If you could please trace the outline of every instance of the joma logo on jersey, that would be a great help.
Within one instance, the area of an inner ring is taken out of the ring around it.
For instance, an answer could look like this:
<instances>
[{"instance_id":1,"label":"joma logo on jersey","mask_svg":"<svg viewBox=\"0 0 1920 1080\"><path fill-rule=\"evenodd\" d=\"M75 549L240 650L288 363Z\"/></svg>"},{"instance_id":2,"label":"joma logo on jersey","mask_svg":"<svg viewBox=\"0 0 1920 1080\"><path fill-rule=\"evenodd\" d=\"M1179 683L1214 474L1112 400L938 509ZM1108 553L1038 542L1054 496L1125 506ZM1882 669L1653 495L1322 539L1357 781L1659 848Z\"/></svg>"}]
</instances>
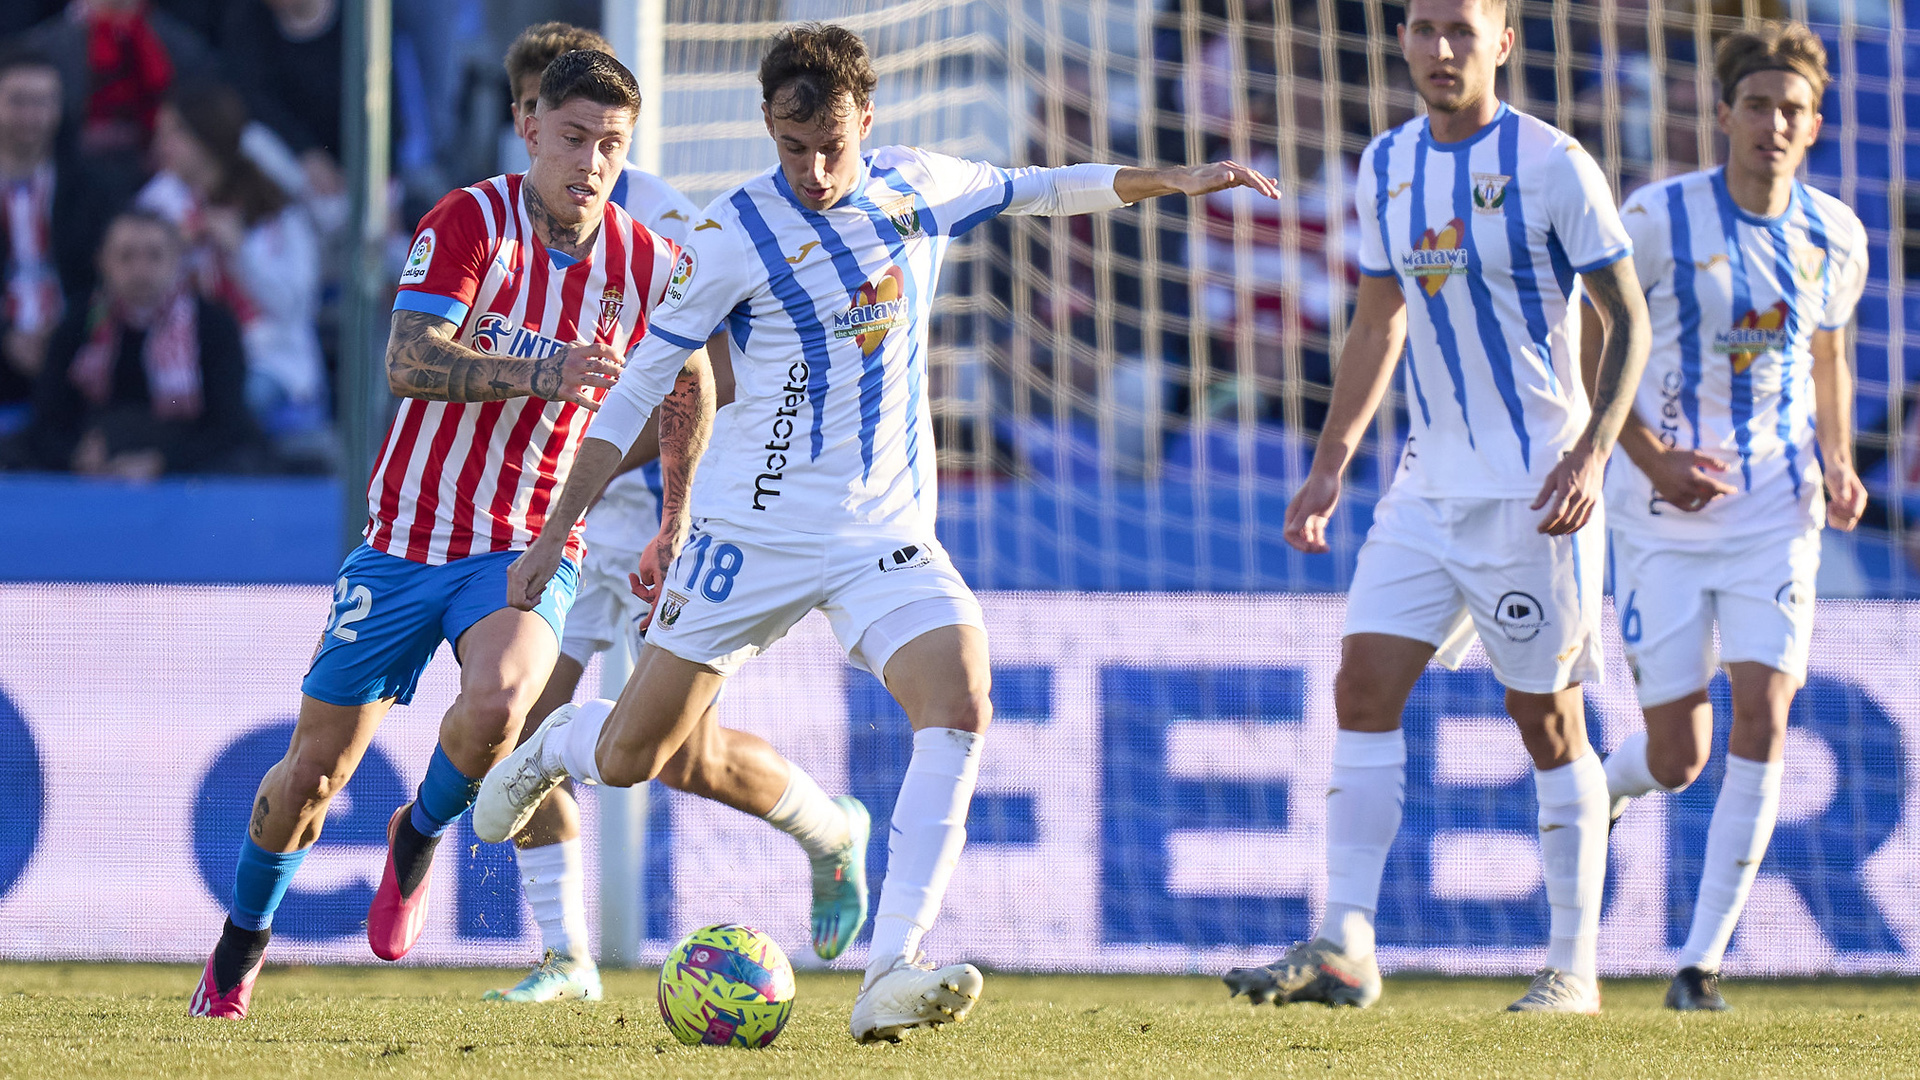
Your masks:
<instances>
[{"instance_id":1,"label":"joma logo on jersey","mask_svg":"<svg viewBox=\"0 0 1920 1080\"><path fill-rule=\"evenodd\" d=\"M897 266L891 266L879 279L860 285L849 309L834 316L834 335L836 339L854 338L864 354L870 356L875 352L891 329L907 325L910 320L909 302L905 295L903 271Z\"/></svg>"},{"instance_id":2,"label":"joma logo on jersey","mask_svg":"<svg viewBox=\"0 0 1920 1080\"><path fill-rule=\"evenodd\" d=\"M522 358L543 358L559 352L567 347L565 343L511 323L505 316L491 312L482 315L475 324L469 339L470 346L476 351L486 354Z\"/></svg>"},{"instance_id":3,"label":"joma logo on jersey","mask_svg":"<svg viewBox=\"0 0 1920 1080\"><path fill-rule=\"evenodd\" d=\"M1476 213L1496 215L1502 213L1506 197L1506 189L1511 180L1510 176L1494 174L1484 174L1474 173L1472 177L1472 198Z\"/></svg>"},{"instance_id":4,"label":"joma logo on jersey","mask_svg":"<svg viewBox=\"0 0 1920 1080\"><path fill-rule=\"evenodd\" d=\"M1768 352L1784 352L1788 346L1788 335L1784 329L1789 305L1782 299L1763 311L1749 310L1736 321L1730 330L1715 337L1714 350L1729 356L1735 373L1744 373L1758 357Z\"/></svg>"},{"instance_id":5,"label":"joma logo on jersey","mask_svg":"<svg viewBox=\"0 0 1920 1080\"><path fill-rule=\"evenodd\" d=\"M1463 243L1466 225L1456 217L1437 232L1430 227L1402 257L1403 273L1419 279L1428 296L1437 296L1450 276L1465 274L1469 268L1469 254Z\"/></svg>"}]
</instances>

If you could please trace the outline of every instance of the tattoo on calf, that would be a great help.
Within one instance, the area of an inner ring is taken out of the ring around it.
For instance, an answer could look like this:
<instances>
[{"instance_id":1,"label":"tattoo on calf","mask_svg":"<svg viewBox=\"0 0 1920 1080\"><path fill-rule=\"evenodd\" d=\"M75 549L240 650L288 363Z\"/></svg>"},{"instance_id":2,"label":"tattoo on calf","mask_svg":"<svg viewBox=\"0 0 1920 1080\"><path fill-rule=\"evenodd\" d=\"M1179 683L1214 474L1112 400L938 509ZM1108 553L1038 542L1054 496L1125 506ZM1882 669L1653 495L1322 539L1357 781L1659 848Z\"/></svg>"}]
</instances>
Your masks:
<instances>
[{"instance_id":1,"label":"tattoo on calf","mask_svg":"<svg viewBox=\"0 0 1920 1080\"><path fill-rule=\"evenodd\" d=\"M249 837L257 843L263 839L265 822L270 813L270 806L266 796L262 794L257 797L250 820L248 831Z\"/></svg>"}]
</instances>

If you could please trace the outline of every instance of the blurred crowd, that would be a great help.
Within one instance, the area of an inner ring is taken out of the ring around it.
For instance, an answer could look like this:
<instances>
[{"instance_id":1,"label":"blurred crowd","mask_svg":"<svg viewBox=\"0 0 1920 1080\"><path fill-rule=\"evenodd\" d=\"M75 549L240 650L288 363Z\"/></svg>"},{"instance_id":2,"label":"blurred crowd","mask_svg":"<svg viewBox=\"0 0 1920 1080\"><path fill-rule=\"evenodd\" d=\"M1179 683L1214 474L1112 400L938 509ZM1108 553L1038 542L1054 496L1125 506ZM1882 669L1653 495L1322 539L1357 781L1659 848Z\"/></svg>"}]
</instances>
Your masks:
<instances>
[{"instance_id":1,"label":"blurred crowd","mask_svg":"<svg viewBox=\"0 0 1920 1080\"><path fill-rule=\"evenodd\" d=\"M0 466L133 477L192 472L330 472L339 456L332 407L348 197L342 139L343 0L8 0L0 5L0 455ZM543 18L597 19L598 0L404 0L394 4L392 237L402 253L413 222L446 190L499 171L508 96L498 59L519 29Z\"/></svg>"}]
</instances>

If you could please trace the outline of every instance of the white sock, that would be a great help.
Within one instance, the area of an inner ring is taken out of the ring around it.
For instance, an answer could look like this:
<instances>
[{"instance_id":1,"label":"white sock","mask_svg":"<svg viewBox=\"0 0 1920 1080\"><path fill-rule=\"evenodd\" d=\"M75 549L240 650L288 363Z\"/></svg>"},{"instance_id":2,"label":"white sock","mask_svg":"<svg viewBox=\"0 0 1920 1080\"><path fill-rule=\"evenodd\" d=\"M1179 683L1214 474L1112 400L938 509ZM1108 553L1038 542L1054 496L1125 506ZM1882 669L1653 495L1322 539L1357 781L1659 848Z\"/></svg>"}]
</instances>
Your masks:
<instances>
[{"instance_id":1,"label":"white sock","mask_svg":"<svg viewBox=\"0 0 1920 1080\"><path fill-rule=\"evenodd\" d=\"M541 930L543 946L587 962L592 960L586 921L581 841L576 838L551 845L518 849L516 855L522 878L524 895Z\"/></svg>"},{"instance_id":2,"label":"white sock","mask_svg":"<svg viewBox=\"0 0 1920 1080\"><path fill-rule=\"evenodd\" d=\"M1318 935L1356 958L1372 954L1374 947L1374 918L1387 855L1400 826L1404 800L1406 748L1402 729L1388 732L1337 731L1327 795L1327 907Z\"/></svg>"},{"instance_id":3,"label":"white sock","mask_svg":"<svg viewBox=\"0 0 1920 1080\"><path fill-rule=\"evenodd\" d=\"M1550 908L1550 940L1545 966L1592 980L1597 976L1597 942L1605 874L1609 798L1606 770L1595 753L1589 752L1565 766L1534 772L1538 800L1541 855Z\"/></svg>"},{"instance_id":4,"label":"white sock","mask_svg":"<svg viewBox=\"0 0 1920 1080\"><path fill-rule=\"evenodd\" d=\"M1685 788L1669 788L1659 783L1651 773L1648 761L1648 736L1645 730L1638 730L1626 737L1615 751L1606 758L1604 767L1606 776L1609 799L1636 798L1654 791L1677 791Z\"/></svg>"},{"instance_id":5,"label":"white sock","mask_svg":"<svg viewBox=\"0 0 1920 1080\"><path fill-rule=\"evenodd\" d=\"M596 757L596 750L599 737L615 704L611 699L594 699L580 706L569 723L560 729L544 746L542 766L550 770L554 764L560 765L573 780L603 785Z\"/></svg>"},{"instance_id":6,"label":"white sock","mask_svg":"<svg viewBox=\"0 0 1920 1080\"><path fill-rule=\"evenodd\" d=\"M1711 820L1695 912L1688 937L1678 959L1681 967L1694 966L1717 972L1775 826L1784 766L1780 761L1762 763L1729 755L1726 760L1726 772Z\"/></svg>"},{"instance_id":7,"label":"white sock","mask_svg":"<svg viewBox=\"0 0 1920 1080\"><path fill-rule=\"evenodd\" d=\"M914 733L912 755L893 810L887 874L882 886L870 947L869 980L901 959L912 959L925 932L932 927L966 838L966 814L976 783L984 735L955 729L929 728Z\"/></svg>"},{"instance_id":8,"label":"white sock","mask_svg":"<svg viewBox=\"0 0 1920 1080\"><path fill-rule=\"evenodd\" d=\"M845 850L851 840L846 812L829 798L812 777L797 765L789 762L789 782L781 797L763 819L794 838L812 859L833 856Z\"/></svg>"}]
</instances>

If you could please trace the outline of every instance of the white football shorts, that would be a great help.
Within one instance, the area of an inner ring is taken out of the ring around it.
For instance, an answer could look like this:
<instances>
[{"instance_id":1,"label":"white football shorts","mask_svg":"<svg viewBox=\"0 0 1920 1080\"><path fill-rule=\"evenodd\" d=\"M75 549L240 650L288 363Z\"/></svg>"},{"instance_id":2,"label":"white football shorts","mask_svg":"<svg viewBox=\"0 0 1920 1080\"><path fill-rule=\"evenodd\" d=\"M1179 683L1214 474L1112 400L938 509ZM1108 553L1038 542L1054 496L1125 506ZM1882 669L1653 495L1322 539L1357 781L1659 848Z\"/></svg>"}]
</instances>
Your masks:
<instances>
[{"instance_id":1,"label":"white football shorts","mask_svg":"<svg viewBox=\"0 0 1920 1080\"><path fill-rule=\"evenodd\" d=\"M1602 678L1603 656L1599 630L1605 531L1600 508L1586 526L1572 536L1547 536L1536 531L1546 512L1529 509L1530 499L1432 498L1392 489L1377 505L1373 524L1362 547L1349 592L1344 634L1380 633L1434 644L1439 662L1450 668L1461 663L1477 632L1498 680L1508 688L1527 693L1549 693Z\"/></svg>"},{"instance_id":2,"label":"white football shorts","mask_svg":"<svg viewBox=\"0 0 1920 1080\"><path fill-rule=\"evenodd\" d=\"M1812 530L1734 539L1708 550L1614 530L1611 535L1616 609L1624 645L1643 707L1669 703L1706 688L1721 662L1759 662L1791 676L1797 684L1804 684L1815 609L1815 582L1820 560L1820 532ZM1713 641L1718 624L1718 656Z\"/></svg>"},{"instance_id":3,"label":"white football shorts","mask_svg":"<svg viewBox=\"0 0 1920 1080\"><path fill-rule=\"evenodd\" d=\"M985 630L983 613L973 594L937 540L751 529L716 519L698 519L686 545L670 570L646 641L726 676L772 645L812 609L822 609L850 661L880 678L894 651L921 634L948 625L970 625Z\"/></svg>"},{"instance_id":4,"label":"white football shorts","mask_svg":"<svg viewBox=\"0 0 1920 1080\"><path fill-rule=\"evenodd\" d=\"M604 544L590 544L581 569L575 602L566 619L560 647L561 653L584 667L592 657L611 648L615 642L624 641L637 652L638 624L649 606L631 591L628 575L638 570L641 553Z\"/></svg>"}]
</instances>

